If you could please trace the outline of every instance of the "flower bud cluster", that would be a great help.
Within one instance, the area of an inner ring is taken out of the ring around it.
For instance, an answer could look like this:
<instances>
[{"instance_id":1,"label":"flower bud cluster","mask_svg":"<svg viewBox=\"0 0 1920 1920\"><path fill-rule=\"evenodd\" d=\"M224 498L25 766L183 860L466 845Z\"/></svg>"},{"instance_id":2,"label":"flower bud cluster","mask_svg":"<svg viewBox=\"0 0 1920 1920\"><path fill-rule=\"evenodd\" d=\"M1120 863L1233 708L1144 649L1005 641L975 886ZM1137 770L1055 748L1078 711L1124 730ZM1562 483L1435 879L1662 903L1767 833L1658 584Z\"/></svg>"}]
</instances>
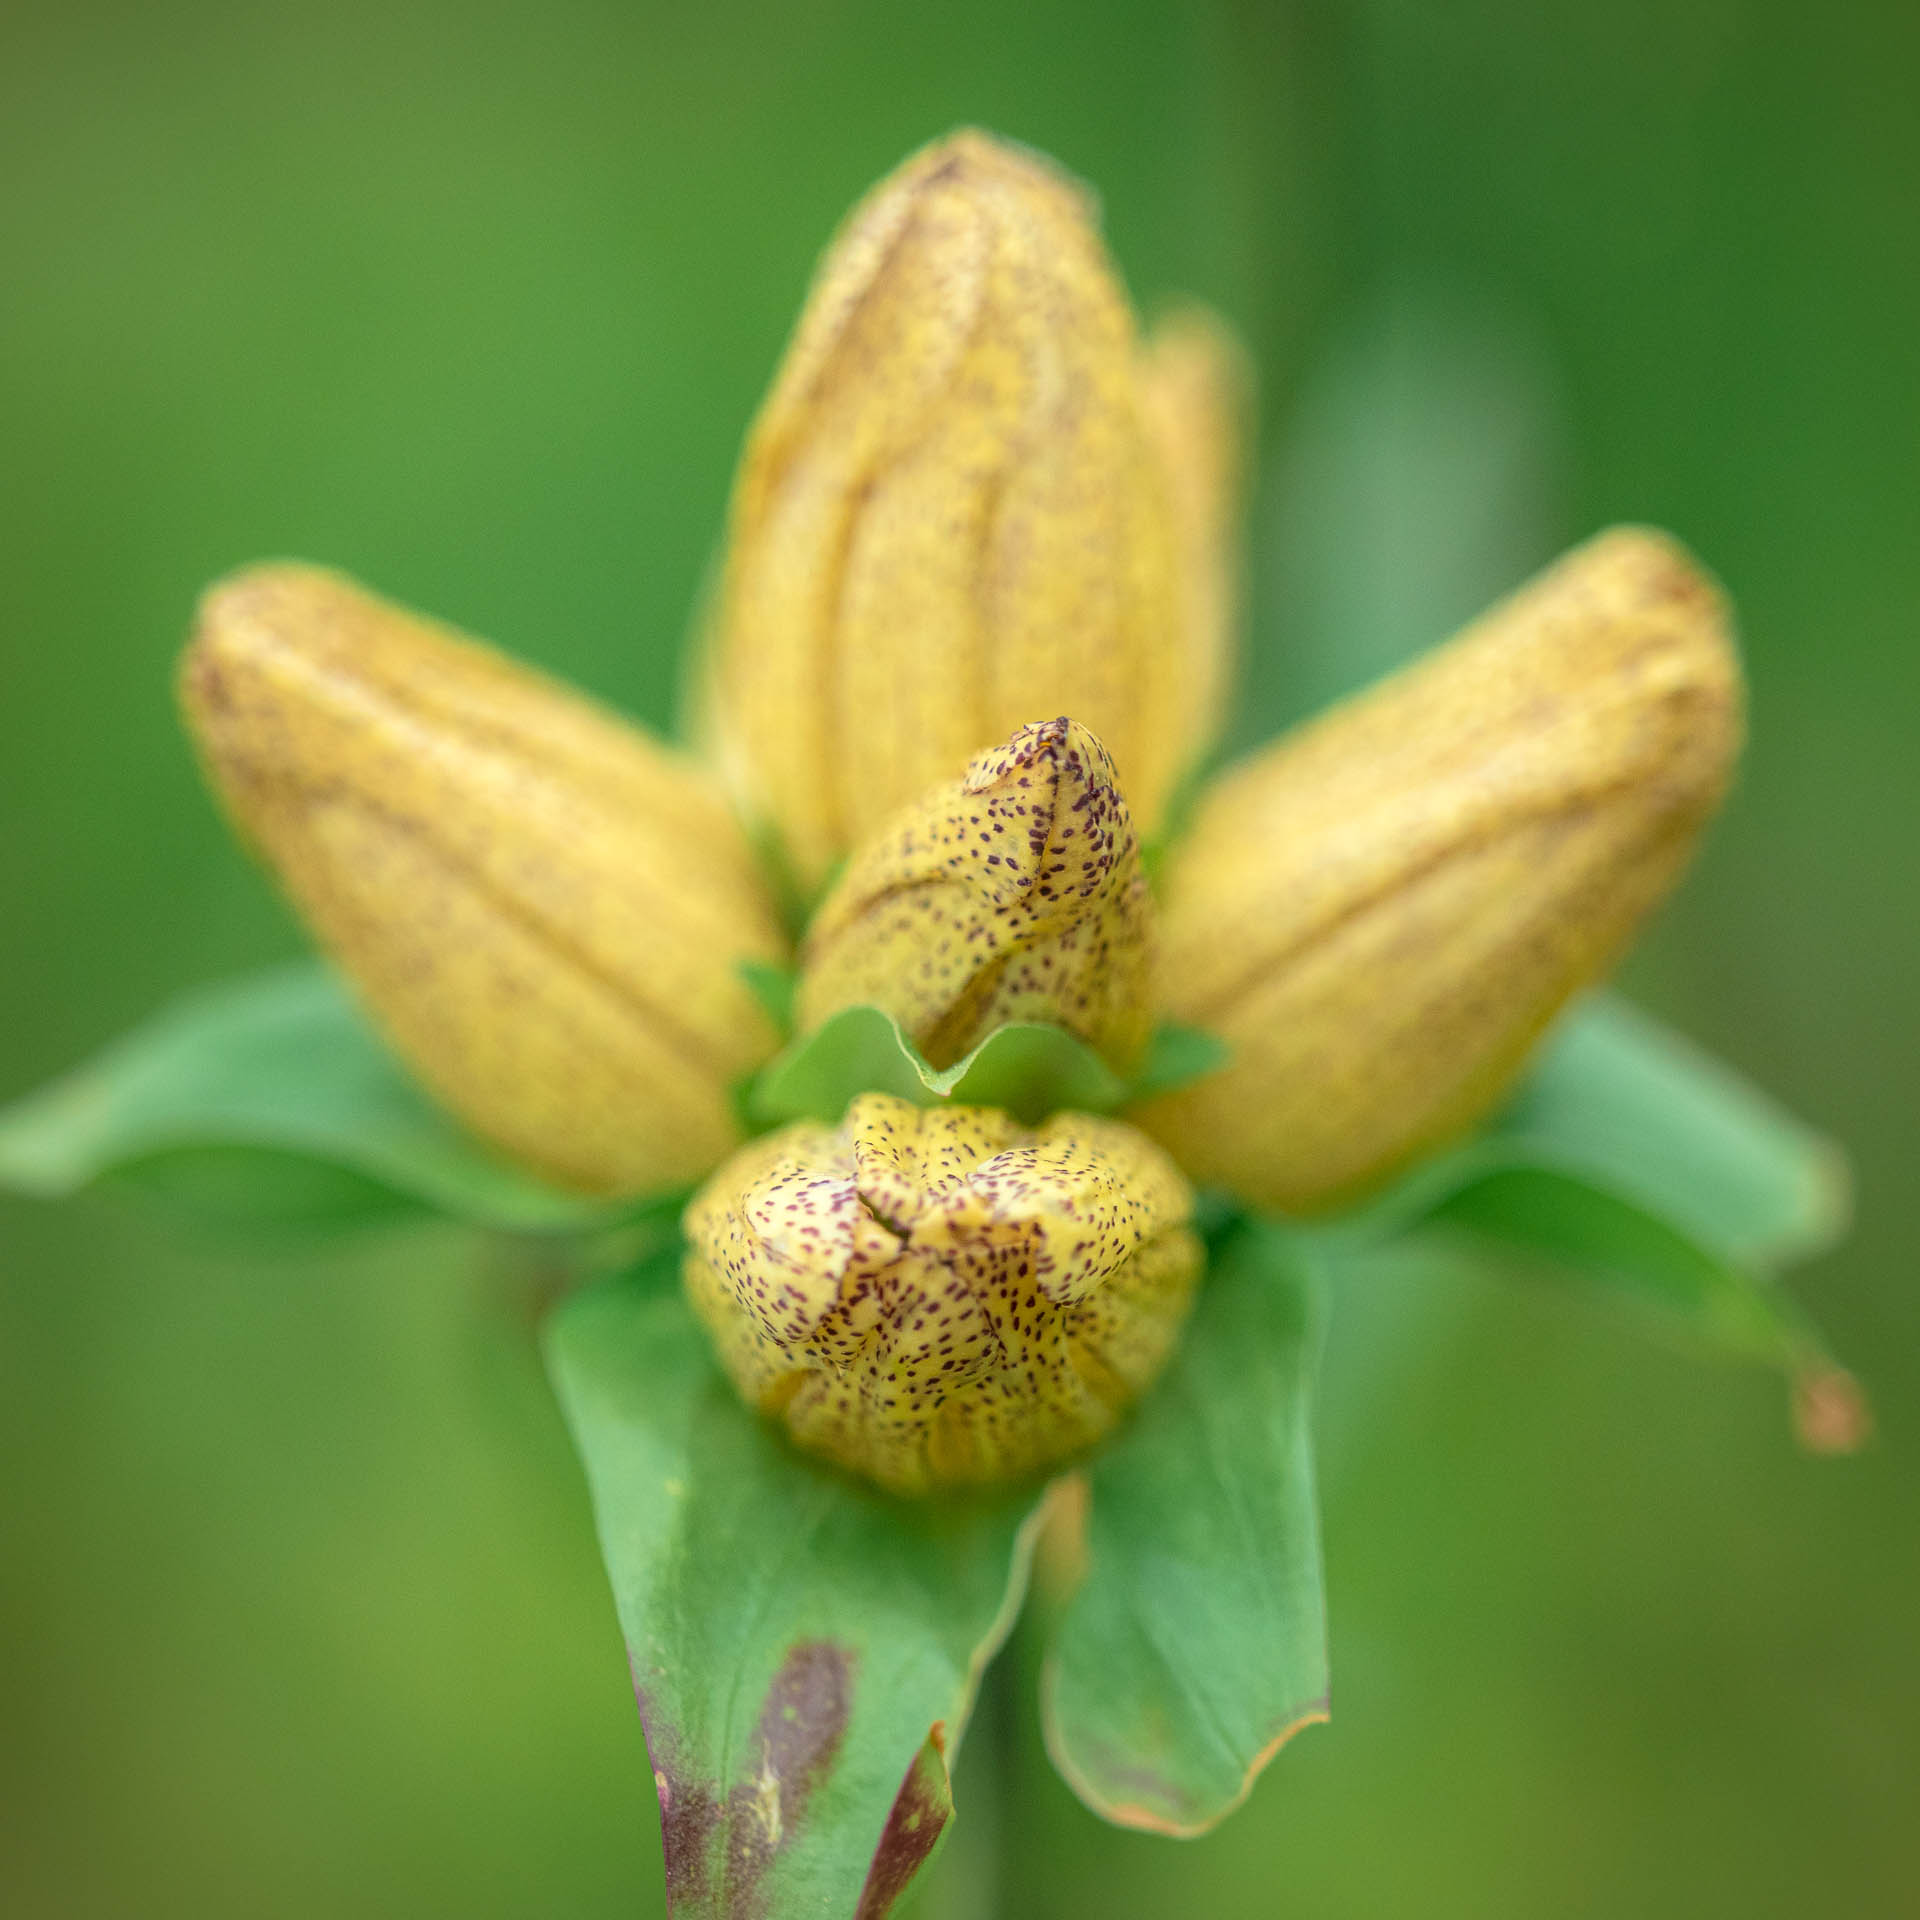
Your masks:
<instances>
[{"instance_id":1,"label":"flower bud cluster","mask_svg":"<svg viewBox=\"0 0 1920 1920\"><path fill-rule=\"evenodd\" d=\"M1188 311L1141 343L1083 190L1029 152L965 132L917 154L858 207L829 253L742 460L707 665L711 728L727 781L810 896L840 870L803 937L794 1007L803 1032L849 1006L879 1006L942 1068L1010 1022L1058 1024L1130 1072L1162 1016L1223 1039L1225 1066L1114 1121L1060 1113L1032 1132L996 1110L925 1110L867 1093L834 1125L801 1123L734 1151L687 1210L686 1289L740 1391L814 1451L903 1493L1035 1473L1097 1440L1164 1366L1202 1267L1185 1173L1258 1206L1308 1213L1352 1199L1485 1116L1568 998L1603 975L1677 879L1726 787L1743 730L1740 673L1719 593L1670 539L1628 528L1589 542L1436 652L1213 781L1149 890L1139 850L1219 719L1239 595L1232 534L1249 379L1224 327ZM451 1110L514 1157L590 1192L659 1193L705 1176L740 1140L734 1095L777 1042L740 969L786 958L769 888L715 776L529 670L314 568L266 566L213 589L181 671L185 712L215 788L402 1055Z\"/></svg>"}]
</instances>

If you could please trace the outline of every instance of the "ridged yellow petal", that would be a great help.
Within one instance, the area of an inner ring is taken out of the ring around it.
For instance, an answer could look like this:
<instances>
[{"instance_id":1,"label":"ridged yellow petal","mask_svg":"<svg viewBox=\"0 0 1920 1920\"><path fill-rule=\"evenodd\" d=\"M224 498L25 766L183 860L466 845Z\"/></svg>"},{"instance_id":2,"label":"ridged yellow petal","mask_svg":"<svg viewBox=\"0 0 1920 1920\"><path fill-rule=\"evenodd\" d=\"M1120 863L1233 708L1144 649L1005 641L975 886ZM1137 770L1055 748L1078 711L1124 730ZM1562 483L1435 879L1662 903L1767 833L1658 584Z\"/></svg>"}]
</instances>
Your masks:
<instances>
[{"instance_id":1,"label":"ridged yellow petal","mask_svg":"<svg viewBox=\"0 0 1920 1920\"><path fill-rule=\"evenodd\" d=\"M776 828L806 889L888 817L1035 714L1070 713L1098 732L1113 754L1146 830L1154 830L1188 747L1181 660L1186 612L1172 486L1145 417L1135 326L1083 190L1036 154L965 131L920 152L862 201L824 259L781 372L747 442L732 507L728 559L713 635L713 714L724 760L751 813Z\"/></svg>"},{"instance_id":2,"label":"ridged yellow petal","mask_svg":"<svg viewBox=\"0 0 1920 1920\"><path fill-rule=\"evenodd\" d=\"M858 852L816 916L803 949L795 1012L804 1032L845 1006L871 1003L893 1015L935 1066L949 1066L1005 1022L1034 1021L1063 1025L1126 1070L1144 1049L1151 1027L1151 907L1132 820L1107 753L1088 730L1065 717L1021 728L1006 745L978 756L964 775L902 812Z\"/></svg>"},{"instance_id":3,"label":"ridged yellow petal","mask_svg":"<svg viewBox=\"0 0 1920 1920\"><path fill-rule=\"evenodd\" d=\"M182 703L212 785L399 1052L450 1110L519 1160L588 1191L660 1190L702 1175L738 1140L728 1086L772 1049L776 1036L735 970L740 959L779 960L782 942L743 836L709 777L601 708L506 658L317 568L279 564L242 572L208 592L180 672Z\"/></svg>"},{"instance_id":4,"label":"ridged yellow petal","mask_svg":"<svg viewBox=\"0 0 1920 1920\"><path fill-rule=\"evenodd\" d=\"M749 1145L719 1170L686 1211L685 1285L728 1373L748 1402L782 1421L797 1443L901 1494L1024 1477L1077 1452L1105 1434L1167 1361L1191 1303L1203 1261L1188 1185L1160 1148L1124 1123L1067 1112L1029 1133L995 1110L919 1109L884 1094L859 1096L838 1128L803 1122Z\"/></svg>"},{"instance_id":5,"label":"ridged yellow petal","mask_svg":"<svg viewBox=\"0 0 1920 1920\"><path fill-rule=\"evenodd\" d=\"M1211 788L1166 871L1161 920L1163 997L1174 1018L1217 1032L1232 1048L1228 1066L1137 1115L1195 1178L1284 1209L1308 1211L1339 1202L1476 1122L1505 1091L1548 1022L1572 994L1604 974L1677 879L1724 791L1742 739L1742 681L1721 595L1675 541L1641 529L1616 529L1577 549L1441 649L1230 771Z\"/></svg>"}]
</instances>

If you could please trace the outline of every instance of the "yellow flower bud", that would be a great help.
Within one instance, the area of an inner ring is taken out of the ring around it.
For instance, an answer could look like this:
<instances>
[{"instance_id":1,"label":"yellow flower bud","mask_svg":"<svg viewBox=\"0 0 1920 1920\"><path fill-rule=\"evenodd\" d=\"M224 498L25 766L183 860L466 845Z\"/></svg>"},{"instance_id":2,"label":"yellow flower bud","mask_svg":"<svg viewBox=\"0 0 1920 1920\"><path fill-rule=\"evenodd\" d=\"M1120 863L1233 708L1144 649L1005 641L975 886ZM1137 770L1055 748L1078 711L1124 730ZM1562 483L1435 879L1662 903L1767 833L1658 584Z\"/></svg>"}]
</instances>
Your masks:
<instances>
[{"instance_id":1,"label":"yellow flower bud","mask_svg":"<svg viewBox=\"0 0 1920 1920\"><path fill-rule=\"evenodd\" d=\"M1188 1185L1163 1152L1125 1123L1062 1112L1031 1133L995 1109L919 1109L886 1094L860 1095L837 1128L804 1121L754 1142L725 1163L686 1212L686 1289L728 1373L749 1403L780 1420L797 1443L901 1494L1018 1478L1057 1462L1100 1438L1162 1369L1187 1314L1203 1262Z\"/></svg>"},{"instance_id":2,"label":"yellow flower bud","mask_svg":"<svg viewBox=\"0 0 1920 1920\"><path fill-rule=\"evenodd\" d=\"M1577 549L1442 648L1229 772L1213 786L1166 872L1162 906L1163 995L1174 1018L1217 1032L1232 1050L1224 1070L1154 1103L1138 1116L1196 1178L1288 1210L1308 1211L1341 1201L1474 1124L1506 1090L1542 1031L1571 995L1604 974L1679 876L1726 787L1742 736L1742 685L1722 597L1677 544L1658 533L1619 528Z\"/></svg>"},{"instance_id":3,"label":"yellow flower bud","mask_svg":"<svg viewBox=\"0 0 1920 1920\"><path fill-rule=\"evenodd\" d=\"M779 960L783 946L742 833L704 774L599 707L531 671L319 569L284 564L245 571L209 591L180 671L183 707L213 786L403 1057L450 1110L519 1160L590 1192L656 1191L698 1178L738 1139L729 1085L771 1050L777 1038L735 971L739 959Z\"/></svg>"},{"instance_id":4,"label":"yellow flower bud","mask_svg":"<svg viewBox=\"0 0 1920 1920\"><path fill-rule=\"evenodd\" d=\"M962 777L907 809L858 852L814 919L804 946L795 1009L803 1032L847 1005L872 1004L892 1014L934 1066L951 1065L1003 1023L1032 1020L1064 1026L1126 1070L1144 1049L1151 1027L1151 905L1130 813L1106 751L1088 730L1065 717L1021 728L1006 745L977 756Z\"/></svg>"},{"instance_id":5,"label":"yellow flower bud","mask_svg":"<svg viewBox=\"0 0 1920 1920\"><path fill-rule=\"evenodd\" d=\"M1175 765L1183 770L1203 755L1218 731L1236 663L1242 595L1239 517L1253 416L1255 381L1251 359L1227 324L1203 306L1190 302L1159 320L1145 344L1140 381L1146 421L1168 477L1185 607L1185 637L1170 723L1179 745Z\"/></svg>"},{"instance_id":6,"label":"yellow flower bud","mask_svg":"<svg viewBox=\"0 0 1920 1920\"><path fill-rule=\"evenodd\" d=\"M1107 742L1149 834L1182 767L1182 597L1170 485L1144 419L1135 327L1083 190L1036 154L964 131L917 154L859 205L824 259L781 371L748 440L736 486L709 688L721 754L750 811L777 829L806 888L890 816L1035 713L1071 712Z\"/></svg>"}]
</instances>

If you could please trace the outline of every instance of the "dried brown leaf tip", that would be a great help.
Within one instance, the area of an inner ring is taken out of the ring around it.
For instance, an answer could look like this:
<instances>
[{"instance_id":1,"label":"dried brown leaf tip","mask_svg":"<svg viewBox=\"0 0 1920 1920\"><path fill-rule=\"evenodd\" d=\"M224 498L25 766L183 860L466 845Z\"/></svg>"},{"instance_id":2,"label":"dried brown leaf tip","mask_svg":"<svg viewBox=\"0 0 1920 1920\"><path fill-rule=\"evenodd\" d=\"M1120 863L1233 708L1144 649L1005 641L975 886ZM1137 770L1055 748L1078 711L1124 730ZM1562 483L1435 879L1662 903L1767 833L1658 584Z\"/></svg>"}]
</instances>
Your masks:
<instances>
[{"instance_id":1,"label":"dried brown leaf tip","mask_svg":"<svg viewBox=\"0 0 1920 1920\"><path fill-rule=\"evenodd\" d=\"M1872 1407L1865 1391L1851 1374L1829 1361L1813 1363L1794 1380L1792 1398L1795 1432L1802 1446L1817 1455L1845 1455L1860 1451L1872 1439L1874 1427Z\"/></svg>"},{"instance_id":2,"label":"dried brown leaf tip","mask_svg":"<svg viewBox=\"0 0 1920 1920\"><path fill-rule=\"evenodd\" d=\"M1010 1479L1040 1470L1099 1439L1162 1370L1185 1320L1205 1256L1190 1223L1193 1193L1167 1155L1122 1122L1064 1112L1029 1132L995 1109L923 1110L883 1094L859 1096L838 1128L804 1121L742 1148L701 1191L686 1212L686 1288L736 1386L752 1405L781 1420L797 1443L902 1494Z\"/></svg>"},{"instance_id":3,"label":"dried brown leaf tip","mask_svg":"<svg viewBox=\"0 0 1920 1920\"><path fill-rule=\"evenodd\" d=\"M892 1014L935 1066L948 1066L1002 1024L1025 1021L1056 1023L1084 1039L1124 1070L1147 1043L1151 1019L1152 909L1131 814L1104 746L1084 726L1063 717L1020 728L1006 744L976 757L964 775L900 814L859 851L815 918L804 945L796 1008L801 1027L809 1030L843 1007L870 1003Z\"/></svg>"}]
</instances>

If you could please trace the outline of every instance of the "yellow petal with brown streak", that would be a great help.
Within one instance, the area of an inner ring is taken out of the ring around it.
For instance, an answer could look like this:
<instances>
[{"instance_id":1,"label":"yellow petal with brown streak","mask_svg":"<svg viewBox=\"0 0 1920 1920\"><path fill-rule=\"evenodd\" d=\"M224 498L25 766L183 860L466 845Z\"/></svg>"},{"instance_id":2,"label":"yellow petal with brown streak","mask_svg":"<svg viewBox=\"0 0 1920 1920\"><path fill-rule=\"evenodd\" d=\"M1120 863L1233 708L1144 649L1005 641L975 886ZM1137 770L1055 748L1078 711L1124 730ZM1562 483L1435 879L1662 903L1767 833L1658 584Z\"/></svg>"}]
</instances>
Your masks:
<instances>
[{"instance_id":1,"label":"yellow petal with brown streak","mask_svg":"<svg viewBox=\"0 0 1920 1920\"><path fill-rule=\"evenodd\" d=\"M1290 1211L1318 1210L1347 1199L1478 1121L1508 1088L1540 1034L1569 997L1607 972L1680 875L1726 787L1742 738L1743 687L1725 606L1716 588L1670 537L1630 527L1606 533L1568 555L1441 649L1227 772L1209 791L1166 872L1162 909L1163 992L1173 1018L1215 1031L1232 1049L1228 1066L1137 1115L1197 1179Z\"/></svg>"},{"instance_id":2,"label":"yellow petal with brown streak","mask_svg":"<svg viewBox=\"0 0 1920 1920\"><path fill-rule=\"evenodd\" d=\"M516 1158L584 1190L624 1193L664 1189L699 1177L737 1141L728 1086L772 1050L777 1038L735 969L741 959L780 960L783 944L744 838L710 776L596 705L498 654L315 567L273 564L241 572L208 592L180 671L181 702L210 780L242 835L259 851L400 1054L454 1113Z\"/></svg>"},{"instance_id":3,"label":"yellow petal with brown streak","mask_svg":"<svg viewBox=\"0 0 1920 1920\"><path fill-rule=\"evenodd\" d=\"M805 890L891 815L1034 714L1069 712L1099 733L1113 754L1148 832L1154 830L1189 745L1182 697L1184 600L1171 485L1145 418L1134 319L1099 238L1090 196L1038 154L966 131L919 152L860 203L824 258L782 369L747 442L733 500L727 564L712 637L712 712L723 760L750 813L777 830Z\"/></svg>"}]
</instances>

